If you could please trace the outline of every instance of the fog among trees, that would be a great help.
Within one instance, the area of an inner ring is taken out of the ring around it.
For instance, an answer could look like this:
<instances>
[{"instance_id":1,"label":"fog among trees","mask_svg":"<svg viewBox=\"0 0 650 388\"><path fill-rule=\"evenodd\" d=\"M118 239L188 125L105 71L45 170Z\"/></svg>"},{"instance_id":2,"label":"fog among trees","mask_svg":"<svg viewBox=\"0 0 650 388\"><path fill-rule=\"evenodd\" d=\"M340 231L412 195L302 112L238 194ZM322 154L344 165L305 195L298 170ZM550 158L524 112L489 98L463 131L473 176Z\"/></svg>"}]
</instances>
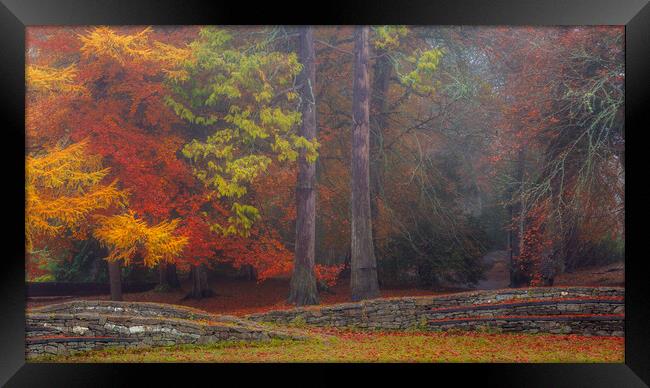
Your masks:
<instances>
[{"instance_id":1,"label":"fog among trees","mask_svg":"<svg viewBox=\"0 0 650 388\"><path fill-rule=\"evenodd\" d=\"M557 275L624 259L624 27L427 27L381 26L359 27L74 27L31 27L27 28L26 201L27 280L32 281L111 282L113 299L121 299L121 284L127 281L157 281L161 290L178 288L186 278L188 298L212 297L209 276L238 273L261 282L271 278L292 278L285 292L291 304L313 304L337 282L349 282L351 300L379 297L381 288L403 286L426 288L475 285L486 273L482 258L492 251L507 251L511 287L552 285Z\"/></svg>"}]
</instances>

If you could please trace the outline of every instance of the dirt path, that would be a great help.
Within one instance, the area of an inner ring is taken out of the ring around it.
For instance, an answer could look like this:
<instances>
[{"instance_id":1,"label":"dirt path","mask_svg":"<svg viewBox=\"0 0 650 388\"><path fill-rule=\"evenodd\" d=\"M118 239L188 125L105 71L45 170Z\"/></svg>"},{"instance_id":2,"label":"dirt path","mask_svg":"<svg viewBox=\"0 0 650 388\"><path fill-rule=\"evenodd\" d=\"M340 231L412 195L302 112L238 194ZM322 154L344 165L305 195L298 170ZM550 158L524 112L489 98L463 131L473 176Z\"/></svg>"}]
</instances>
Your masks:
<instances>
[{"instance_id":1,"label":"dirt path","mask_svg":"<svg viewBox=\"0 0 650 388\"><path fill-rule=\"evenodd\" d=\"M489 266L485 273L485 279L480 281L475 287L475 289L483 289L487 290L492 289L498 289L507 288L509 284L508 253L504 250L499 251L494 251L490 252L483 257L483 262Z\"/></svg>"},{"instance_id":2,"label":"dirt path","mask_svg":"<svg viewBox=\"0 0 650 388\"><path fill-rule=\"evenodd\" d=\"M570 273L559 273L555 279L555 285L578 286L624 286L624 263L620 262L606 265L580 269L580 270ZM486 290L508 288L509 284L508 254L506 250L490 252L483 257L483 262L489 266L485 273L485 279L480 281L474 288Z\"/></svg>"}]
</instances>

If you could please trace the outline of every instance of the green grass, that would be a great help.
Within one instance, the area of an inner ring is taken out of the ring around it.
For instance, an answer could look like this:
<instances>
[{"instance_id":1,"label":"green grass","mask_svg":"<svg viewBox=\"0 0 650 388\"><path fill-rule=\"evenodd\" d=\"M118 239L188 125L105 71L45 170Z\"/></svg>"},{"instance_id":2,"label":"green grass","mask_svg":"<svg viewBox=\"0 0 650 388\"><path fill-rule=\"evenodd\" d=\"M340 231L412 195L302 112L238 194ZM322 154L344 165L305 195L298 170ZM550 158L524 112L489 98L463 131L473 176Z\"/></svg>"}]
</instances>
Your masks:
<instances>
[{"instance_id":1,"label":"green grass","mask_svg":"<svg viewBox=\"0 0 650 388\"><path fill-rule=\"evenodd\" d=\"M169 347L130 349L107 349L71 355L37 359L33 361L58 362L624 362L624 342L623 338L587 337L568 335L474 333L377 332L314 330L316 335L307 341L285 340L274 340L259 342L234 342L230 341L205 345L185 345Z\"/></svg>"}]
</instances>

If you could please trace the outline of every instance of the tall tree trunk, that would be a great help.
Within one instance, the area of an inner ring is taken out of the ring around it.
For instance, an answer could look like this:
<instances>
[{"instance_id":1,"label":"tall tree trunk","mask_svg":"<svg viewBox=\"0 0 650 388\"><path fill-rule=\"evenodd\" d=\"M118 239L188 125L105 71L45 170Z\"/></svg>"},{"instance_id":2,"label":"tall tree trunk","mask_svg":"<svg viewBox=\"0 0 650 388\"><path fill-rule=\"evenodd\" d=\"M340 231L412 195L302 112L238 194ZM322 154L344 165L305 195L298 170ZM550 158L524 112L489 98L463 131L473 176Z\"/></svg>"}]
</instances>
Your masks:
<instances>
[{"instance_id":1,"label":"tall tree trunk","mask_svg":"<svg viewBox=\"0 0 650 388\"><path fill-rule=\"evenodd\" d=\"M355 38L353 96L352 167L351 230L351 288L353 301L373 298L379 296L376 262L374 251L370 205L369 180L369 87L368 64L369 58L368 35L369 27L355 27Z\"/></svg>"},{"instance_id":2,"label":"tall tree trunk","mask_svg":"<svg viewBox=\"0 0 650 388\"><path fill-rule=\"evenodd\" d=\"M301 148L298 164L299 169L296 190L296 211L297 209L294 267L290 285L290 291L288 301L297 305L305 305L318 304L318 290L314 272L315 254L315 232L316 220L315 197L315 163L307 160L305 150ZM303 68L299 80L300 84L302 123L300 135L311 141L316 138L315 97L314 93L315 81L315 58L312 27L303 27L300 31L300 46L299 55Z\"/></svg>"},{"instance_id":3,"label":"tall tree trunk","mask_svg":"<svg viewBox=\"0 0 650 388\"><path fill-rule=\"evenodd\" d=\"M109 279L111 299L113 301L122 301L123 299L122 295L121 272L121 263L118 261L109 261L108 264Z\"/></svg>"},{"instance_id":4,"label":"tall tree trunk","mask_svg":"<svg viewBox=\"0 0 650 388\"><path fill-rule=\"evenodd\" d=\"M191 267L191 272L190 276L192 284L191 292L185 298L201 299L205 297L211 297L214 293L209 286L207 279L207 272L204 263L199 265L195 265Z\"/></svg>"},{"instance_id":5,"label":"tall tree trunk","mask_svg":"<svg viewBox=\"0 0 650 388\"><path fill-rule=\"evenodd\" d=\"M385 162L383 150L383 133L387 125L388 97L392 67L391 61L384 50L377 50L376 55L377 58L374 65L374 73L372 91L370 102L370 107L372 128L370 134L370 179L371 216L373 221L377 219L379 203L383 197L383 166Z\"/></svg>"}]
</instances>

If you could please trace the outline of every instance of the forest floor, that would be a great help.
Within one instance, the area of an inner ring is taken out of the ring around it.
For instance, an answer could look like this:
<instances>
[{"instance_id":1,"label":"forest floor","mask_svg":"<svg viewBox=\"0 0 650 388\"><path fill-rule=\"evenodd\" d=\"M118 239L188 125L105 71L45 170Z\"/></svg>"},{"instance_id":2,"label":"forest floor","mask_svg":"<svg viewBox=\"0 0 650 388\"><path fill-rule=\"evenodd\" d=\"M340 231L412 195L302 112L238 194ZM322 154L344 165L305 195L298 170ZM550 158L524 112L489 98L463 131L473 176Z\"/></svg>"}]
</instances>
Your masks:
<instances>
[{"instance_id":1,"label":"forest floor","mask_svg":"<svg viewBox=\"0 0 650 388\"><path fill-rule=\"evenodd\" d=\"M570 273L563 273L558 275L555 279L554 286L624 286L624 262L618 262L606 265L583 268ZM485 274L485 278L477 283L474 289L500 289L507 288L509 284L509 279L508 256L507 251L493 251L484 256L483 260L487 267Z\"/></svg>"},{"instance_id":2,"label":"forest floor","mask_svg":"<svg viewBox=\"0 0 650 388\"><path fill-rule=\"evenodd\" d=\"M555 280L555 285L575 285L598 286L619 286L623 287L625 279L624 272L624 262L618 262L610 264L581 269L571 273L563 273L558 275Z\"/></svg>"},{"instance_id":3,"label":"forest floor","mask_svg":"<svg viewBox=\"0 0 650 388\"><path fill-rule=\"evenodd\" d=\"M167 292L159 292L155 290L144 292L123 294L123 300L130 301L165 303L183 305L219 314L242 315L273 310L292 309L292 305L286 303L289 287L289 279L268 279L262 282L250 281L228 278L211 279L210 287L215 292L214 296L200 300L188 299L184 298L191 287L189 281L182 281L181 288ZM320 292L320 304L327 305L349 302L350 296L349 279L343 279L331 288L330 292ZM413 288L392 288L381 290L381 297L393 297L434 295L460 291L461 289L430 290ZM28 307L34 307L46 304L66 302L73 298L59 299L54 298L45 300L28 300ZM110 295L77 296L74 299L101 300L108 300Z\"/></svg>"},{"instance_id":4,"label":"forest floor","mask_svg":"<svg viewBox=\"0 0 650 388\"><path fill-rule=\"evenodd\" d=\"M270 279L259 282L228 278L220 278L211 280L211 288L216 292L215 296L201 300L183 299L191 287L188 281L183 281L181 289L165 292L151 291L135 293L125 293L123 297L125 301L134 301L176 304L192 307L219 314L242 315L273 310L291 309L293 307L285 302L289 288L289 279ZM559 275L556 279L555 286L624 286L624 263L615 263L606 266L596 267ZM497 251L487 255L485 259L490 266L486 273L486 278L471 289L499 289L508 287L508 272L505 251ZM396 288L382 287L381 297L394 297L436 295L469 290L466 288L423 289L410 287ZM350 302L349 279L342 279L328 292L320 292L320 301L322 305ZM28 300L28 307L34 307L46 304L59 303L72 300L72 298L50 298L38 300ZM75 297L75 299L104 300L109 299L109 295Z\"/></svg>"},{"instance_id":5,"label":"forest floor","mask_svg":"<svg viewBox=\"0 0 650 388\"><path fill-rule=\"evenodd\" d=\"M588 337L572 335L525 334L425 332L386 332L345 330L330 328L310 328L311 338L303 341L289 340L275 340L256 342L224 342L205 345L183 345L168 347L132 349L104 349L64 356L40 358L34 361L55 362L257 362L624 362L624 339L615 337Z\"/></svg>"}]
</instances>

